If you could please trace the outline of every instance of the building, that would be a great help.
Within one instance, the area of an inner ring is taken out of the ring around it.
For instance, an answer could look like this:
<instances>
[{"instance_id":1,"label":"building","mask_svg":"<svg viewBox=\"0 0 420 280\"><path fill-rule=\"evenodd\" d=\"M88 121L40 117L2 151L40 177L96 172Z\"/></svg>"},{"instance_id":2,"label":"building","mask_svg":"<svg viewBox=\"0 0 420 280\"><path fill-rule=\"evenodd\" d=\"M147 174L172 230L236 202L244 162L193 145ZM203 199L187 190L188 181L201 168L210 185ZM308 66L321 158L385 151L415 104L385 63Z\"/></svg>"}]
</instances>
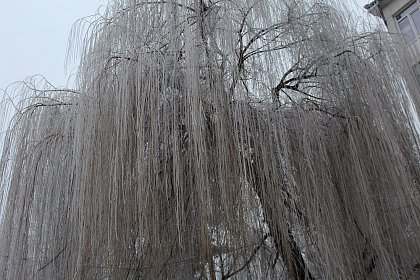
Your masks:
<instances>
[{"instance_id":1,"label":"building","mask_svg":"<svg viewBox=\"0 0 420 280\"><path fill-rule=\"evenodd\" d=\"M372 14L383 19L390 33L395 35L396 43L406 65L406 76L407 80L410 80L410 74L417 82L416 87L420 89L420 0L375 0L369 4L365 5L365 9Z\"/></svg>"}]
</instances>

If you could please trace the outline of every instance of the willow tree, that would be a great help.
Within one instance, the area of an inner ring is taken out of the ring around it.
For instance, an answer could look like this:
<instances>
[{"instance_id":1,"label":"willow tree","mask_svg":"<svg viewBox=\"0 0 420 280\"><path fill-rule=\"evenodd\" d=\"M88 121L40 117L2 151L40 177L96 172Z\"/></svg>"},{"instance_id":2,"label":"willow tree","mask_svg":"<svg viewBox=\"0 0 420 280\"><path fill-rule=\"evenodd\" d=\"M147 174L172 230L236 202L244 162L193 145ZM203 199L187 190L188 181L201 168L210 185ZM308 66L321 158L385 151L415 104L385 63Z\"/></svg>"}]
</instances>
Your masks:
<instances>
[{"instance_id":1,"label":"willow tree","mask_svg":"<svg viewBox=\"0 0 420 280\"><path fill-rule=\"evenodd\" d=\"M317 1L277 0L169 0L165 1L120 0L111 2L91 24L83 40L74 44L82 50L77 86L72 90L22 84L18 91L21 97L16 114L8 128L0 163L1 199L0 272L4 279L407 279L418 277L420 262L420 194L419 139L410 122L404 86L388 36L380 32L360 33L350 19L331 3Z\"/></svg>"}]
</instances>

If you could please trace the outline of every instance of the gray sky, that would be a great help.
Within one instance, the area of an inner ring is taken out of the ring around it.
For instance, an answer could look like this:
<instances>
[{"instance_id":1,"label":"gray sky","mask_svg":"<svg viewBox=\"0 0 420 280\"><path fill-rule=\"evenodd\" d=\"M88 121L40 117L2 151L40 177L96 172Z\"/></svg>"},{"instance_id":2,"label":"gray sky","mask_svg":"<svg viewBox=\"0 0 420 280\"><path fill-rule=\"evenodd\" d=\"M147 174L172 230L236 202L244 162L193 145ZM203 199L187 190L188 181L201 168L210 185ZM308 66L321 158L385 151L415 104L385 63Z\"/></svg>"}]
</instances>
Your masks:
<instances>
[{"instance_id":1,"label":"gray sky","mask_svg":"<svg viewBox=\"0 0 420 280\"><path fill-rule=\"evenodd\" d=\"M95 13L99 6L106 4L106 0L0 0L0 89L5 89L10 83L21 80L30 75L43 74L54 86L66 86L68 78L75 66L68 67L66 76L64 69L65 58L68 38L72 24L78 19ZM362 15L366 13L362 7L370 0L342 0L356 3L357 9Z\"/></svg>"},{"instance_id":2,"label":"gray sky","mask_svg":"<svg viewBox=\"0 0 420 280\"><path fill-rule=\"evenodd\" d=\"M55 85L62 86L66 86L66 80L64 66L68 37L73 23L78 19L94 13L101 4L105 4L103 0L0 0L0 88L3 89L12 82L22 80L29 75L42 74Z\"/></svg>"}]
</instances>

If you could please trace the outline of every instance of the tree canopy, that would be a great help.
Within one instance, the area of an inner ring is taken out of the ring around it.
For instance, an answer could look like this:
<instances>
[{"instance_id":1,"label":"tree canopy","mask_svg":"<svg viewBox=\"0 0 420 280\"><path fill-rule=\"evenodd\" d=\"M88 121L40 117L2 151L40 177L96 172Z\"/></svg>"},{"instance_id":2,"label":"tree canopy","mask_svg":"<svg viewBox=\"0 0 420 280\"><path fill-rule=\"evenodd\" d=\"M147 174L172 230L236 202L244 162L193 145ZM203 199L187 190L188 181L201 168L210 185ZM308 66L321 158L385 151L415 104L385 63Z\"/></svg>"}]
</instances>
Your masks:
<instances>
[{"instance_id":1,"label":"tree canopy","mask_svg":"<svg viewBox=\"0 0 420 280\"><path fill-rule=\"evenodd\" d=\"M81 53L81 62L75 89L59 89L49 85L33 87L28 81L17 88L22 102L14 105L17 111L7 130L0 166L1 197L0 274L3 279L415 279L420 274L420 168L419 137L410 120L407 97L397 58L388 34L379 31L361 33L351 19L334 1L308 0L170 0L164 1L114 0L90 22L78 22L72 43ZM85 23L89 28L84 37L77 36Z\"/></svg>"}]
</instances>

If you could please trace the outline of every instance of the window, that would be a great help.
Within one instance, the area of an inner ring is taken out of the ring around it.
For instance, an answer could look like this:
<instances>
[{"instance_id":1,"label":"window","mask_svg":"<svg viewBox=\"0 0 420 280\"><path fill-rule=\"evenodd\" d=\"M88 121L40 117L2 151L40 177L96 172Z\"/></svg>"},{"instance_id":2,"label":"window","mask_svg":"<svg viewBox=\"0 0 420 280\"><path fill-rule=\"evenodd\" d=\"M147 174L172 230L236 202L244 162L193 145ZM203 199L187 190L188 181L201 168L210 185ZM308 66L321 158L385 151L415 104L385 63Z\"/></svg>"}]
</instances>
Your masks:
<instances>
[{"instance_id":1,"label":"window","mask_svg":"<svg viewBox=\"0 0 420 280\"><path fill-rule=\"evenodd\" d=\"M419 1L416 1L413 3L400 13L396 17L400 31L404 34L405 43L410 44L416 40L420 35L420 18Z\"/></svg>"}]
</instances>

